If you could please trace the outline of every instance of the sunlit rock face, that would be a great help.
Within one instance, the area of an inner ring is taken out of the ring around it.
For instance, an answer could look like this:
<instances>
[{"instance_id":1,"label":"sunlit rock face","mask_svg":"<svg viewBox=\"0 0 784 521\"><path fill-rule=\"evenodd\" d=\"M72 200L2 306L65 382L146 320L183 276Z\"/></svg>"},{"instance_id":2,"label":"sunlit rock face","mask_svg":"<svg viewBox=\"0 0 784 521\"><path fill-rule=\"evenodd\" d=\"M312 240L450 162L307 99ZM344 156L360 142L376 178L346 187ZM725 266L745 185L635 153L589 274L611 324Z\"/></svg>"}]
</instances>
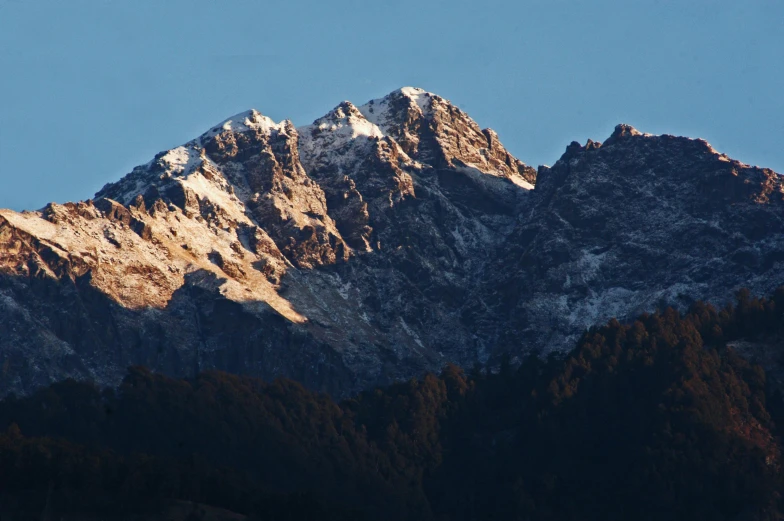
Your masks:
<instances>
[{"instance_id":1,"label":"sunlit rock face","mask_svg":"<svg viewBox=\"0 0 784 521\"><path fill-rule=\"evenodd\" d=\"M684 305L697 297L723 304L740 285L762 294L780 284L782 192L779 175L730 160L700 140L643 134L621 125L605 143L572 144L554 167L534 170L508 153L493 130L483 129L449 101L420 89L404 88L360 106L344 101L313 124L297 128L289 120L277 123L253 110L236 115L182 146L163 152L83 203L52 204L36 212L0 212L0 394L23 393L68 376L114 386L129 365L141 364L177 377L212 368L264 377L289 376L315 388L341 395L442 367L446 363L493 363L500 354L567 349L584 328L612 316L625 317L666 304Z\"/></svg>"}]
</instances>

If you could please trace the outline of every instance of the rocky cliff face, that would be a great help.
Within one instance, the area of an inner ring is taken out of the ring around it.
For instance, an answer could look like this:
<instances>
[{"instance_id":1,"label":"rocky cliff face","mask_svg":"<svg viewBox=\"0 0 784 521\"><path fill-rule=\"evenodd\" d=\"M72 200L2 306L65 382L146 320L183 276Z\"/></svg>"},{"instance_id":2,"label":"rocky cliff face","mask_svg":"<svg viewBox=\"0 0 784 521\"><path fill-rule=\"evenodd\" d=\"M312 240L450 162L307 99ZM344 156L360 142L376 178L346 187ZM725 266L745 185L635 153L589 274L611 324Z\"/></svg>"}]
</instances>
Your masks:
<instances>
[{"instance_id":1,"label":"rocky cliff face","mask_svg":"<svg viewBox=\"0 0 784 521\"><path fill-rule=\"evenodd\" d=\"M740 285L764 293L782 282L776 277L784 256L782 186L778 174L729 160L701 140L643 135L623 125L604 143L572 144L553 168L532 169L506 152L493 130L479 128L465 113L437 95L406 87L359 107L345 101L311 125L296 128L288 121L276 123L254 111L239 114L180 147L162 153L84 203L51 204L39 212L0 212L0 393L23 392L69 375L114 385L130 364L143 364L175 376L212 368L264 377L291 376L317 388L341 394L442 366L449 361L466 365L486 361L504 351L564 349L586 327L611 316L625 317L664 303L684 304L699 297L721 303Z\"/></svg>"},{"instance_id":2,"label":"rocky cliff face","mask_svg":"<svg viewBox=\"0 0 784 521\"><path fill-rule=\"evenodd\" d=\"M748 166L717 152L705 140L643 134L628 125L619 125L605 142L572 143L553 168L541 168L528 213L508 240L508 247L496 261L497 279L484 281L497 314L504 315L510 326L499 341L510 350L522 340L548 351L572 344L584 329L614 317L622 319L669 305L684 307L697 298L723 306L740 287L748 287L754 294L765 295L784 282L781 272L784 259L784 187L781 176L768 169Z\"/></svg>"}]
</instances>

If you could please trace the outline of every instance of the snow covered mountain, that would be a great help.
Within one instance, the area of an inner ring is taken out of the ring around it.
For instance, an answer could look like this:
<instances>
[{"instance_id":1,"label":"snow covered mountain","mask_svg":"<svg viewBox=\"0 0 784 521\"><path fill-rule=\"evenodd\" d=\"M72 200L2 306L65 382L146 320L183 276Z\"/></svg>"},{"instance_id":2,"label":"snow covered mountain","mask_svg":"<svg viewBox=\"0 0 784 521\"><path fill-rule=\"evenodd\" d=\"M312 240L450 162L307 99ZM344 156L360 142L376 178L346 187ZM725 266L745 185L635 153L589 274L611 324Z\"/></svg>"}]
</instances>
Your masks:
<instances>
[{"instance_id":1,"label":"snow covered mountain","mask_svg":"<svg viewBox=\"0 0 784 521\"><path fill-rule=\"evenodd\" d=\"M491 129L482 129L464 112L435 94L408 87L359 107L345 101L314 123L297 129L289 120L277 123L253 110L235 115L184 145L162 153L83 203L51 204L37 213L0 210L0 393L23 392L65 377L88 378L103 384L117 384L128 365L142 364L175 376L212 368L265 377L290 376L309 386L341 394L441 367L449 361L470 366L508 352L563 350L586 327L611 316L626 317L664 302L680 304L702 297L721 303L742 285L764 293L782 282L777 275L784 259L782 183L778 174L729 160L701 140L645 135L623 125L604 143L572 144L554 167L534 170L509 154Z\"/></svg>"}]
</instances>

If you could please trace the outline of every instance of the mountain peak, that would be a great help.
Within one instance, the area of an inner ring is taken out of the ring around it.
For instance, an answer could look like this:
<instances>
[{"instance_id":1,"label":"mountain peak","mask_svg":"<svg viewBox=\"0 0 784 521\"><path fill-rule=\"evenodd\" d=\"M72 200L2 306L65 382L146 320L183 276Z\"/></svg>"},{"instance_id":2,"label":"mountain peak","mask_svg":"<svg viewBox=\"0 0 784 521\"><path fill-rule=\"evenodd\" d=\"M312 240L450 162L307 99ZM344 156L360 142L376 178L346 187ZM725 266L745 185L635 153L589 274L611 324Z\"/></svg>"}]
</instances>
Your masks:
<instances>
[{"instance_id":1,"label":"mountain peak","mask_svg":"<svg viewBox=\"0 0 784 521\"><path fill-rule=\"evenodd\" d=\"M631 125L623 123L616 125L616 126L612 135L617 137L628 136L633 136L640 135L643 134L636 129L636 128Z\"/></svg>"},{"instance_id":2,"label":"mountain peak","mask_svg":"<svg viewBox=\"0 0 784 521\"><path fill-rule=\"evenodd\" d=\"M220 123L214 126L208 131L198 138L200 144L226 131L235 132L246 132L252 130L258 131L262 133L268 133L273 129L282 128L286 122L275 123L272 119L262 114L255 109L249 109L224 120Z\"/></svg>"},{"instance_id":3,"label":"mountain peak","mask_svg":"<svg viewBox=\"0 0 784 521\"><path fill-rule=\"evenodd\" d=\"M317 119L311 125L303 126L298 129L299 133L304 136L317 132L330 131L346 138L355 138L359 136L375 137L380 138L385 134L374 123L370 122L356 106L349 101L343 101L323 117Z\"/></svg>"},{"instance_id":4,"label":"mountain peak","mask_svg":"<svg viewBox=\"0 0 784 521\"><path fill-rule=\"evenodd\" d=\"M468 115L449 101L435 94L416 87L402 87L381 98L372 100L357 108L367 120L377 126L385 135L394 139L405 153L416 161L438 168L473 167L486 174L508 178L517 185L529 188L535 181L535 171L509 154L500 142L496 133L489 129L483 129Z\"/></svg>"},{"instance_id":5,"label":"mountain peak","mask_svg":"<svg viewBox=\"0 0 784 521\"><path fill-rule=\"evenodd\" d=\"M610 137L604 142L604 145L609 145L623 139L630 137L644 135L632 126L628 124L622 123L615 126L614 130Z\"/></svg>"},{"instance_id":6,"label":"mountain peak","mask_svg":"<svg viewBox=\"0 0 784 521\"><path fill-rule=\"evenodd\" d=\"M392 92L393 93L400 93L407 96L416 96L424 94L430 95L434 95L433 93L429 92L424 89L418 87L408 86L404 86Z\"/></svg>"},{"instance_id":7,"label":"mountain peak","mask_svg":"<svg viewBox=\"0 0 784 521\"><path fill-rule=\"evenodd\" d=\"M344 101L328 113L310 124L298 128L299 140L298 146L300 160L307 171L311 172L326 164L331 164L339 168L353 169L348 166L364 160L368 155L372 155L371 149L378 140L385 137L385 133L375 124L367 120L363 114L350 101Z\"/></svg>"},{"instance_id":8,"label":"mountain peak","mask_svg":"<svg viewBox=\"0 0 784 521\"><path fill-rule=\"evenodd\" d=\"M381 98L371 100L358 108L367 120L375 124L387 134L396 134L401 125L410 120L420 120L432 115L432 101L436 96L419 88L409 87L402 87Z\"/></svg>"},{"instance_id":9,"label":"mountain peak","mask_svg":"<svg viewBox=\"0 0 784 521\"><path fill-rule=\"evenodd\" d=\"M430 100L437 95L416 87L403 87L394 92L394 94L400 93L399 94L413 101L423 113L427 112L430 106Z\"/></svg>"}]
</instances>

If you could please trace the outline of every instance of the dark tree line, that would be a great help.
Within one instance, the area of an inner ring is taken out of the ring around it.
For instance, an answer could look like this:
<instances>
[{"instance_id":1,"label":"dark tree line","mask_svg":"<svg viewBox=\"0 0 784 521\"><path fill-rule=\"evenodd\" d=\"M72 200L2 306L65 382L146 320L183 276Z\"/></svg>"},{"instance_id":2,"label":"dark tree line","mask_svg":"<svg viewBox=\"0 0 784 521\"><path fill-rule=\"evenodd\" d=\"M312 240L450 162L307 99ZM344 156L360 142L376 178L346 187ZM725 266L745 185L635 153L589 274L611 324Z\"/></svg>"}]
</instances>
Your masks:
<instances>
[{"instance_id":1,"label":"dark tree line","mask_svg":"<svg viewBox=\"0 0 784 521\"><path fill-rule=\"evenodd\" d=\"M574 350L563 358L530 357L514 368L506 361L496 373L476 368L468 374L451 365L441 373L370 391L340 403L289 380L269 382L211 371L188 380L173 379L133 367L118 390L101 390L85 383L62 381L25 398L7 397L0 407L0 515L40 520L43 505L61 517L94 512L120 519L123 514L160 512L173 498L211 505L260 519L573 520L781 519L782 509L781 427L784 423L781 395L760 367L741 358L727 344L740 339L784 346L784 289L763 300L739 291L736 305L720 309L699 302L683 315L669 308L623 325L615 320L586 332Z\"/></svg>"}]
</instances>

